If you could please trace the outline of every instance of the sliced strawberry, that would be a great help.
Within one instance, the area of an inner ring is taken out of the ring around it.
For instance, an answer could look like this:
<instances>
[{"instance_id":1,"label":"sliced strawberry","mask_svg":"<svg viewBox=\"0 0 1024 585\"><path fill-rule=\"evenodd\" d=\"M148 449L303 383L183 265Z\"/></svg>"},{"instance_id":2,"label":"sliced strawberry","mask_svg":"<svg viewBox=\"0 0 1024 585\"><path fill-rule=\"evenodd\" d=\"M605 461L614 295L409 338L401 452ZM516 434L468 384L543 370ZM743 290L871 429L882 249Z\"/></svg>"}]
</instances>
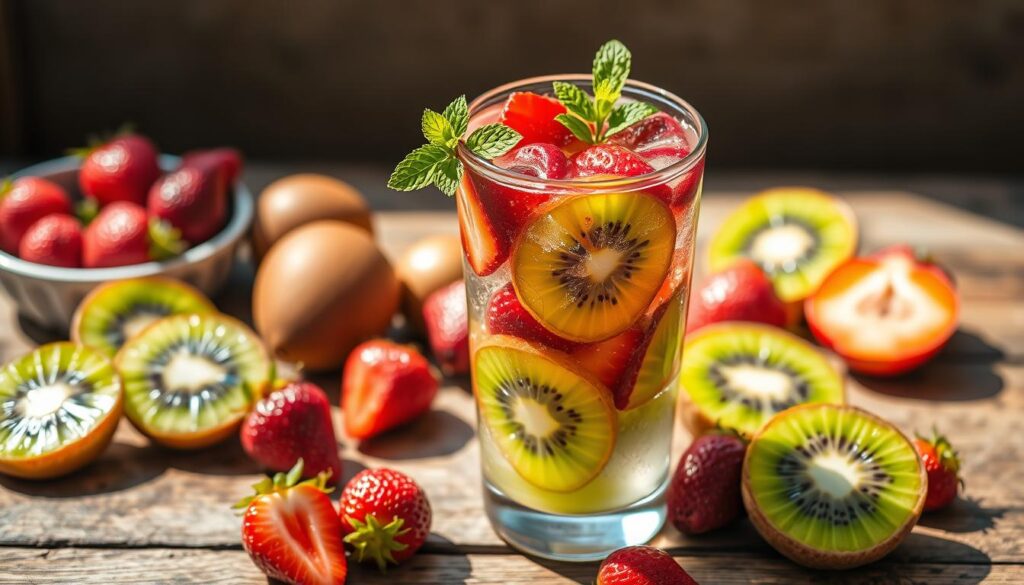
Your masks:
<instances>
[{"instance_id":1,"label":"sliced strawberry","mask_svg":"<svg viewBox=\"0 0 1024 585\"><path fill-rule=\"evenodd\" d=\"M584 345L571 353L584 369L596 375L601 382L610 389L619 387L622 379L627 376L627 370L632 369L632 362L638 361L642 355L639 351L644 343L646 335L643 329L636 327L632 327L624 332L604 341Z\"/></svg>"},{"instance_id":2,"label":"sliced strawberry","mask_svg":"<svg viewBox=\"0 0 1024 585\"><path fill-rule=\"evenodd\" d=\"M460 186L456 194L456 200L463 250L472 269L478 276L486 276L494 272L508 257L510 249L510 241L505 235L499 234L482 204L477 190L467 171L463 176Z\"/></svg>"},{"instance_id":3,"label":"sliced strawberry","mask_svg":"<svg viewBox=\"0 0 1024 585\"><path fill-rule=\"evenodd\" d=\"M959 299L955 288L943 271L933 264L921 263L905 248L895 248L874 257L854 258L831 273L814 295L805 301L804 308L808 324L815 337L825 346L832 349L843 358L854 371L876 375L894 375L908 371L924 363L941 349L956 330L959 311Z\"/></svg>"},{"instance_id":4,"label":"sliced strawberry","mask_svg":"<svg viewBox=\"0 0 1024 585\"><path fill-rule=\"evenodd\" d=\"M486 326L489 333L493 335L511 335L527 341L540 343L556 350L570 352L580 345L576 342L567 340L548 330L525 309L517 297L513 285L509 284L495 292L491 298L486 309Z\"/></svg>"},{"instance_id":5,"label":"sliced strawberry","mask_svg":"<svg viewBox=\"0 0 1024 585\"><path fill-rule=\"evenodd\" d=\"M609 139L609 143L621 145L638 152L667 147L687 147L687 140L686 133L680 122L665 112L659 112L614 135Z\"/></svg>"},{"instance_id":6,"label":"sliced strawberry","mask_svg":"<svg viewBox=\"0 0 1024 585\"><path fill-rule=\"evenodd\" d=\"M558 115L566 113L566 108L555 99L530 92L517 92L510 95L503 109L500 120L501 123L519 132L523 137L518 145L524 145L539 142L551 143L560 146L567 145L574 138L571 132L554 118Z\"/></svg>"},{"instance_id":7,"label":"sliced strawberry","mask_svg":"<svg viewBox=\"0 0 1024 585\"><path fill-rule=\"evenodd\" d=\"M347 575L347 565L342 538L342 523L325 491L323 476L297 484L302 474L302 459L288 474L278 473L273 479L265 478L254 486L256 494L239 502L235 507L245 509L242 521L242 544L256 566L269 577L294 585L343 585Z\"/></svg>"},{"instance_id":8,"label":"sliced strawberry","mask_svg":"<svg viewBox=\"0 0 1024 585\"><path fill-rule=\"evenodd\" d=\"M560 147L549 143L534 143L517 148L493 161L496 165L518 173L538 178L559 180L569 178L573 171L571 163Z\"/></svg>"},{"instance_id":9,"label":"sliced strawberry","mask_svg":"<svg viewBox=\"0 0 1024 585\"><path fill-rule=\"evenodd\" d=\"M41 219L32 225L21 240L19 248L19 256L25 261L55 266L74 268L82 267L82 228L80 222L73 216L66 214L51 214Z\"/></svg>"}]
</instances>

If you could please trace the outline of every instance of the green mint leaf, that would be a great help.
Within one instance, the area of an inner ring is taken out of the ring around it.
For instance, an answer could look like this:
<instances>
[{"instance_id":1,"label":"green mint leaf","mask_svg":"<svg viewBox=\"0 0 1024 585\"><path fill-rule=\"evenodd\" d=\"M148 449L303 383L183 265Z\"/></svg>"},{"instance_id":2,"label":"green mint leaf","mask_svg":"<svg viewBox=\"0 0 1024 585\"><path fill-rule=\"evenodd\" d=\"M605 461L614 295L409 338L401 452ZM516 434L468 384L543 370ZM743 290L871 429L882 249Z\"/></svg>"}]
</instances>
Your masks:
<instances>
[{"instance_id":1,"label":"green mint leaf","mask_svg":"<svg viewBox=\"0 0 1024 585\"><path fill-rule=\"evenodd\" d=\"M446 145L455 137L452 126L448 119L442 115L429 109L425 109L422 117L421 126L423 134L429 143L439 145Z\"/></svg>"},{"instance_id":2,"label":"green mint leaf","mask_svg":"<svg viewBox=\"0 0 1024 585\"><path fill-rule=\"evenodd\" d=\"M466 141L466 146L474 153L481 157L489 160L504 154L516 146L523 137L518 132L502 124L496 123L483 126L474 131Z\"/></svg>"},{"instance_id":3,"label":"green mint leaf","mask_svg":"<svg viewBox=\"0 0 1024 585\"><path fill-rule=\"evenodd\" d=\"M433 144L427 144L418 148L405 157L396 167L388 181L388 188L400 191L410 191L422 188L432 183L434 167L438 164L451 156L450 150L444 146Z\"/></svg>"},{"instance_id":4,"label":"green mint leaf","mask_svg":"<svg viewBox=\"0 0 1024 585\"><path fill-rule=\"evenodd\" d=\"M461 138L468 128L469 116L468 105L465 96L463 95L457 98L450 104L446 107L442 113L443 117L447 119L452 126L454 135Z\"/></svg>"},{"instance_id":5,"label":"green mint leaf","mask_svg":"<svg viewBox=\"0 0 1024 585\"><path fill-rule=\"evenodd\" d=\"M580 118L566 114L560 114L555 117L556 120L568 129L579 139L587 143L591 144L595 143L595 138L589 124Z\"/></svg>"},{"instance_id":6,"label":"green mint leaf","mask_svg":"<svg viewBox=\"0 0 1024 585\"><path fill-rule=\"evenodd\" d=\"M611 112L608 118L608 126L603 135L604 139L620 132L630 126L658 112L658 109L654 106L644 102L630 102L615 107Z\"/></svg>"},{"instance_id":7,"label":"green mint leaf","mask_svg":"<svg viewBox=\"0 0 1024 585\"><path fill-rule=\"evenodd\" d=\"M439 163L434 167L431 178L434 184L443 192L449 196L453 196L461 180L464 169L461 161L452 156Z\"/></svg>"},{"instance_id":8,"label":"green mint leaf","mask_svg":"<svg viewBox=\"0 0 1024 585\"><path fill-rule=\"evenodd\" d=\"M629 75L631 67L631 53L620 41L612 39L601 46L595 56L593 64L593 74L595 89L595 94L598 98L602 97L597 92L598 88L603 82L607 82L609 94L606 98L613 102L618 99L625 82Z\"/></svg>"},{"instance_id":9,"label":"green mint leaf","mask_svg":"<svg viewBox=\"0 0 1024 585\"><path fill-rule=\"evenodd\" d=\"M585 120L593 121L595 116L594 104L590 96L577 86L566 82L554 81L553 86L554 92L559 101L565 106L567 110Z\"/></svg>"}]
</instances>

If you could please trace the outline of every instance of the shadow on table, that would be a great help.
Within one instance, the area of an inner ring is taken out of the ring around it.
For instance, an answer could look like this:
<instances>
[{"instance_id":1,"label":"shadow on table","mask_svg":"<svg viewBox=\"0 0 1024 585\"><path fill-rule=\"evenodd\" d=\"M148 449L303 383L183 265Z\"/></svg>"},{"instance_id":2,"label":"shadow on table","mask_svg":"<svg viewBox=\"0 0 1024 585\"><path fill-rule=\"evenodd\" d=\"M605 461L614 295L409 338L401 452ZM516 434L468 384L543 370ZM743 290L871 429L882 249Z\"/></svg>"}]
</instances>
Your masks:
<instances>
[{"instance_id":1,"label":"shadow on table","mask_svg":"<svg viewBox=\"0 0 1024 585\"><path fill-rule=\"evenodd\" d=\"M114 441L96 461L77 471L63 477L42 481L23 480L0 475L0 485L10 490L32 496L59 498L69 498L110 493L125 490L145 483L161 475L167 468L165 460L159 456L158 450L149 446L142 447Z\"/></svg>"},{"instance_id":2,"label":"shadow on table","mask_svg":"<svg viewBox=\"0 0 1024 585\"><path fill-rule=\"evenodd\" d=\"M926 564L937 563L962 565L957 574L957 583L972 584L982 582L991 571L991 558L984 552L967 544L941 537L914 532L910 534L902 544L882 562L898 566L908 564Z\"/></svg>"},{"instance_id":3,"label":"shadow on table","mask_svg":"<svg viewBox=\"0 0 1024 585\"><path fill-rule=\"evenodd\" d=\"M474 429L468 424L451 413L441 410L432 410L410 423L395 430L360 442L358 448L361 453L373 457L383 459L419 459L454 454L463 448L474 437Z\"/></svg>"},{"instance_id":4,"label":"shadow on table","mask_svg":"<svg viewBox=\"0 0 1024 585\"><path fill-rule=\"evenodd\" d=\"M953 533L961 533L984 532L994 528L996 524L1005 515L1009 508L985 507L982 500L974 498L958 498L948 507L940 510L929 512L921 517L918 525Z\"/></svg>"}]
</instances>

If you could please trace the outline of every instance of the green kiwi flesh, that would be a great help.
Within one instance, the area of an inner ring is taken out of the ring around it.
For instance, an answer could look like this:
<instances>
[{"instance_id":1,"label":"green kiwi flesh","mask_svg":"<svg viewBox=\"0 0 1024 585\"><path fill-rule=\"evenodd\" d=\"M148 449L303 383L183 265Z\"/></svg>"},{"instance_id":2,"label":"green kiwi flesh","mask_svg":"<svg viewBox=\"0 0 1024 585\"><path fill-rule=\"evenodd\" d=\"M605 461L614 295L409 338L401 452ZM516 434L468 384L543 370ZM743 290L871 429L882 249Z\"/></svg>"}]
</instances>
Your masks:
<instances>
[{"instance_id":1,"label":"green kiwi flesh","mask_svg":"<svg viewBox=\"0 0 1024 585\"><path fill-rule=\"evenodd\" d=\"M680 379L690 416L686 418L693 431L700 432L716 426L731 429L748 438L758 431L776 413L799 404L821 402L840 403L844 402L844 387L842 378L820 351L805 341L780 329L758 324L741 322L726 322L701 328L685 341Z\"/></svg>"},{"instance_id":2,"label":"green kiwi flesh","mask_svg":"<svg viewBox=\"0 0 1024 585\"><path fill-rule=\"evenodd\" d=\"M805 565L820 568L847 568L873 561L889 552L915 524L923 508L927 484L919 457L910 441L892 425L875 416L854 407L823 404L799 406L779 414L751 441L744 464L743 483L744 501L759 532L782 553Z\"/></svg>"}]
</instances>

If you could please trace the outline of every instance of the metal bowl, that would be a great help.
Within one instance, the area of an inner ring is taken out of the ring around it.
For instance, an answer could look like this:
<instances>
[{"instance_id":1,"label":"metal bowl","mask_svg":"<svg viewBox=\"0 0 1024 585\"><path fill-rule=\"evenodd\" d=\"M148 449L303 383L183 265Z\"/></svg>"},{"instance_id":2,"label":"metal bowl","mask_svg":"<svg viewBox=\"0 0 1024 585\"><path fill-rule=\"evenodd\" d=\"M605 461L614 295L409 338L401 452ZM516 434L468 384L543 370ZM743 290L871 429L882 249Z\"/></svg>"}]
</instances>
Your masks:
<instances>
[{"instance_id":1,"label":"metal bowl","mask_svg":"<svg viewBox=\"0 0 1024 585\"><path fill-rule=\"evenodd\" d=\"M210 296L216 295L226 282L236 252L249 230L254 214L254 197L244 184L239 182L235 185L229 220L224 228L209 240L189 249L181 255L164 261L109 268L66 268L30 263L0 250L0 285L14 301L20 314L41 326L56 331L68 331L76 306L96 286L109 281L158 275L171 277L188 282ZM79 157L65 157L37 164L15 173L12 177L33 176L44 177L62 186L76 199L79 192L77 178L80 161ZM164 171L174 170L180 161L179 157L161 154L160 165Z\"/></svg>"}]
</instances>

